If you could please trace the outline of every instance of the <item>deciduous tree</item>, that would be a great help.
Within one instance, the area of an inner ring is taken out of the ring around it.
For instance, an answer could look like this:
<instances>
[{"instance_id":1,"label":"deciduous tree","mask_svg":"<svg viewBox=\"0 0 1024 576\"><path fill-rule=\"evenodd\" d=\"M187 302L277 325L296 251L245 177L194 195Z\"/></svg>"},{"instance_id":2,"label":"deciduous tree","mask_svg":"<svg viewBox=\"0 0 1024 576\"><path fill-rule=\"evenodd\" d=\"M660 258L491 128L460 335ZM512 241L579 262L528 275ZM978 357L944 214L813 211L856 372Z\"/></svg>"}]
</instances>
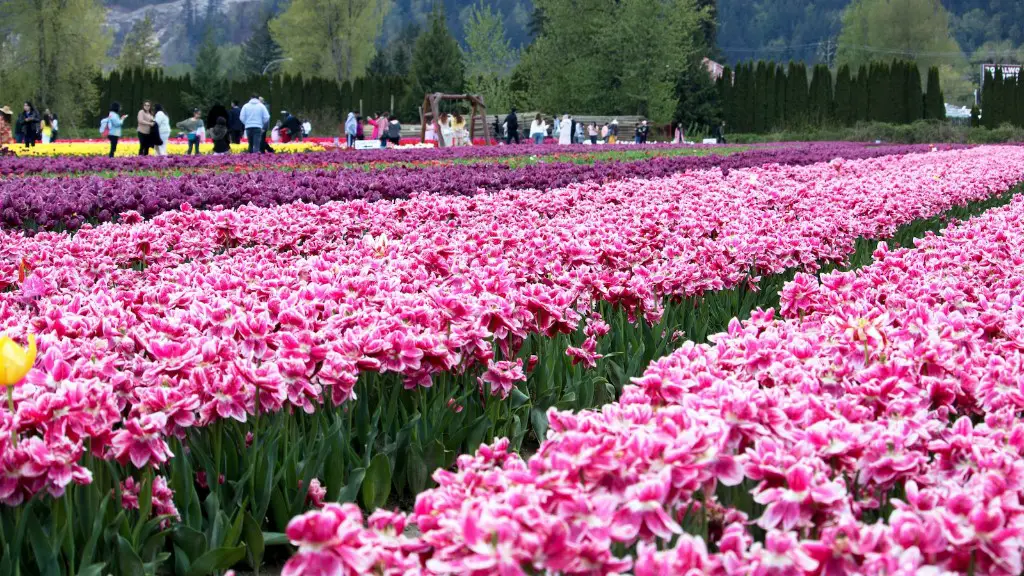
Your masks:
<instances>
[{"instance_id":1,"label":"deciduous tree","mask_svg":"<svg viewBox=\"0 0 1024 576\"><path fill-rule=\"evenodd\" d=\"M913 61L925 69L945 63L962 72L966 66L966 60L951 32L949 14L939 0L854 0L843 13L841 33L839 37L838 64L845 63L855 67L865 64L879 57L879 53L890 54Z\"/></svg>"},{"instance_id":2,"label":"deciduous tree","mask_svg":"<svg viewBox=\"0 0 1024 576\"><path fill-rule=\"evenodd\" d=\"M39 109L49 108L60 115L62 123L70 126L83 119L98 106L98 91L95 80L106 61L111 39L105 28L105 11L99 0L7 0L0 3L0 81L0 100L7 102L33 101Z\"/></svg>"},{"instance_id":3,"label":"deciduous tree","mask_svg":"<svg viewBox=\"0 0 1024 576\"><path fill-rule=\"evenodd\" d=\"M285 56L293 59L284 66L288 72L334 79L339 83L352 80L363 75L375 53L375 43L390 5L387 0L293 0L286 11L270 22L270 30L274 40L280 45Z\"/></svg>"},{"instance_id":4,"label":"deciduous tree","mask_svg":"<svg viewBox=\"0 0 1024 576\"><path fill-rule=\"evenodd\" d=\"M537 39L524 53L519 65L536 107L552 113L566 112L610 114L643 114L658 122L667 122L675 113L677 105L676 90L680 77L704 52L701 25L709 17L707 9L699 9L695 0L593 0L585 3L568 0L537 0L533 3L544 19Z\"/></svg>"}]
</instances>

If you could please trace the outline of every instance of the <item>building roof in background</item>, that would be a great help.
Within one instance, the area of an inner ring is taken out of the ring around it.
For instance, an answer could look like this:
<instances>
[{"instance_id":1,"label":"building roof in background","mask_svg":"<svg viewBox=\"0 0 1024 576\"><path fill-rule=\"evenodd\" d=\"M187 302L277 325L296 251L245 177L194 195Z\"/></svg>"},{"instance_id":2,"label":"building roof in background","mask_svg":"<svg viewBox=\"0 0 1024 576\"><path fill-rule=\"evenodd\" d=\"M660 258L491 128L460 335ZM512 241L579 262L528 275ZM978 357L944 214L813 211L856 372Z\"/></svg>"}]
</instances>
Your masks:
<instances>
[{"instance_id":1,"label":"building roof in background","mask_svg":"<svg viewBox=\"0 0 1024 576\"><path fill-rule=\"evenodd\" d=\"M706 67L713 81L720 78L723 74L724 70L724 66L720 64L705 57L702 60L703 65Z\"/></svg>"}]
</instances>

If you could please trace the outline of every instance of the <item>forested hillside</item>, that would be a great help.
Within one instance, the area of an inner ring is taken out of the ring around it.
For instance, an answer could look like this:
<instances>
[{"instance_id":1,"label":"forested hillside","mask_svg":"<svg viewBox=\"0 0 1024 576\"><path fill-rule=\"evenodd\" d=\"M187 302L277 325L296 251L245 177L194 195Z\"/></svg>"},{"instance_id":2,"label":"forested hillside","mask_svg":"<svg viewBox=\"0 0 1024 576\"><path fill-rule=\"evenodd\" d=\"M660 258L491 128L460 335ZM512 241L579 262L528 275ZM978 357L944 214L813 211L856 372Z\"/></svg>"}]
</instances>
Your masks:
<instances>
[{"instance_id":1,"label":"forested hillside","mask_svg":"<svg viewBox=\"0 0 1024 576\"><path fill-rule=\"evenodd\" d=\"M385 44L397 36L407 24L421 25L425 23L433 5L433 0L392 0L378 43ZM529 23L533 9L531 0L490 0L486 3L494 10L502 14L507 36L514 46L521 46L530 43ZM240 38L235 31L243 27L241 20L249 20L245 15L264 11L274 14L280 13L288 4L288 0L252 0L245 3L246 9L228 12L224 27L229 33L225 39L229 42L243 42L247 34ZM461 43L464 39L464 25L471 9L480 0L442 0L452 32ZM104 0L104 4L119 11L141 11L146 8L162 6L173 3L181 5L175 7L184 16L184 3L165 0ZM155 24L158 30L180 24L179 20L169 19ZM206 0L195 0L196 12L202 14L206 12Z\"/></svg>"},{"instance_id":2,"label":"forested hillside","mask_svg":"<svg viewBox=\"0 0 1024 576\"><path fill-rule=\"evenodd\" d=\"M835 52L843 11L851 0L718 0L719 49L721 55L731 63L742 59L757 58L820 60ZM952 16L951 26L956 40L969 56L985 44L998 44L1000 49L1015 49L1024 44L1024 2L1017 0L941 0ZM531 0L493 0L486 3L504 16L507 37L515 47L526 45L530 40L530 20L534 7ZM402 28L411 23L423 25L433 4L432 0L395 0L388 12L379 42L385 43L397 36ZM453 34L462 43L465 37L464 25L470 10L477 0L442 0ZM166 3L155 0L105 0L106 5L132 10ZM271 11L278 11L287 2L263 0Z\"/></svg>"},{"instance_id":3,"label":"forested hillside","mask_svg":"<svg viewBox=\"0 0 1024 576\"><path fill-rule=\"evenodd\" d=\"M717 0L718 43L716 56L730 63L751 59L828 61L836 55L842 15L851 0ZM954 37L968 58L978 51L994 57L1016 61L1024 39L1024 2L1017 0L940 0L950 13ZM435 0L392 0L375 43L383 47L400 36L409 25L421 26L426 20ZM533 0L491 0L486 4L502 16L507 38L513 47L520 48L531 43L535 17ZM233 7L242 4L245 8L229 12L223 25L222 44L242 43L251 33L253 13L279 14L288 4L288 0L234 0ZM152 0L105 0L105 4L122 16L112 18L116 23L115 51L132 18L137 20L147 7L163 7L167 17L176 10L184 17L185 8L182 0L171 2ZM440 0L443 4L451 32L460 43L465 44L465 26L472 8L480 0ZM181 28L182 18L164 18L154 23L161 38L186 35ZM166 63L188 62L195 50L183 50L180 43L168 42L175 52L163 55ZM205 0L194 0L196 13L206 13Z\"/></svg>"},{"instance_id":4,"label":"forested hillside","mask_svg":"<svg viewBox=\"0 0 1024 576\"><path fill-rule=\"evenodd\" d=\"M835 55L843 11L850 0L718 0L719 46L722 57L732 63L748 59L760 59L821 61ZM1013 60L1018 60L1020 48L1024 41L1024 2L1017 0L941 0L942 5L950 11L953 35L968 58L981 48ZM867 51L873 47L860 47Z\"/></svg>"}]
</instances>

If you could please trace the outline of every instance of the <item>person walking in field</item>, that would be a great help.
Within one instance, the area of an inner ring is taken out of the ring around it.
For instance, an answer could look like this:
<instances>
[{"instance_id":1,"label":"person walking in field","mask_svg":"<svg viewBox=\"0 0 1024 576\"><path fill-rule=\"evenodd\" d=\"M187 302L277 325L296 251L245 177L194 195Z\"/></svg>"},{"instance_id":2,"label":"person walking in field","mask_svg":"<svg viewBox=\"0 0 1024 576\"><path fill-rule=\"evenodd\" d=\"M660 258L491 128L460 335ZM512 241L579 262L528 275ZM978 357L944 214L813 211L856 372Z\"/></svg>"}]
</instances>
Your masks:
<instances>
[{"instance_id":1,"label":"person walking in field","mask_svg":"<svg viewBox=\"0 0 1024 576\"><path fill-rule=\"evenodd\" d=\"M388 125L387 140L394 146L399 146L401 138L401 125L397 117L391 119Z\"/></svg>"},{"instance_id":2,"label":"person walking in field","mask_svg":"<svg viewBox=\"0 0 1024 576\"><path fill-rule=\"evenodd\" d=\"M353 148L355 145L356 137L358 130L358 122L354 112L349 112L346 119L344 127L348 148Z\"/></svg>"},{"instance_id":3,"label":"person walking in field","mask_svg":"<svg viewBox=\"0 0 1024 576\"><path fill-rule=\"evenodd\" d=\"M44 114L42 117L41 124L40 135L41 133L41 142L44 144L50 144L53 131L50 117Z\"/></svg>"},{"instance_id":4,"label":"person walking in field","mask_svg":"<svg viewBox=\"0 0 1024 576\"><path fill-rule=\"evenodd\" d=\"M495 115L493 123L491 127L493 137L496 143L500 143L503 138L502 131L502 126L500 122L499 117Z\"/></svg>"},{"instance_id":5,"label":"person walking in field","mask_svg":"<svg viewBox=\"0 0 1024 576\"><path fill-rule=\"evenodd\" d=\"M137 129L139 141L139 156L147 156L153 144L152 134L155 124L155 120L151 110L152 104L148 100L143 102L142 109L138 112L137 119Z\"/></svg>"},{"instance_id":6,"label":"person walking in field","mask_svg":"<svg viewBox=\"0 0 1024 576\"><path fill-rule=\"evenodd\" d=\"M379 119L382 114L378 114L369 118L368 121L371 127L371 140L379 140L381 131L379 123Z\"/></svg>"},{"instance_id":7,"label":"person walking in field","mask_svg":"<svg viewBox=\"0 0 1024 576\"><path fill-rule=\"evenodd\" d=\"M725 133L726 122L724 120L719 124L714 127L712 133L713 138L715 138L718 144L727 144L726 140Z\"/></svg>"},{"instance_id":8,"label":"person walking in field","mask_svg":"<svg viewBox=\"0 0 1024 576\"><path fill-rule=\"evenodd\" d=\"M507 116L505 121L506 131L506 137L505 135L506 144L511 144L512 140L515 140L516 144L521 144L517 116L515 107L513 107Z\"/></svg>"},{"instance_id":9,"label":"person walking in field","mask_svg":"<svg viewBox=\"0 0 1024 576\"><path fill-rule=\"evenodd\" d=\"M42 115L44 121L44 125L48 125L49 127L48 142L43 143L53 143L57 141L59 128L58 123L58 118L56 114L52 113L50 109L45 109Z\"/></svg>"},{"instance_id":10,"label":"person walking in field","mask_svg":"<svg viewBox=\"0 0 1024 576\"><path fill-rule=\"evenodd\" d=\"M538 113L531 124L530 132L530 136L533 140L534 144L541 145L546 136L548 127L546 123L543 121L542 116Z\"/></svg>"},{"instance_id":11,"label":"person walking in field","mask_svg":"<svg viewBox=\"0 0 1024 576\"><path fill-rule=\"evenodd\" d=\"M453 146L454 142L452 124L452 118L446 113L441 113L438 122L438 131L436 134L440 134L440 139L444 144L446 146Z\"/></svg>"},{"instance_id":12,"label":"person walking in field","mask_svg":"<svg viewBox=\"0 0 1024 576\"><path fill-rule=\"evenodd\" d=\"M559 145L567 145L571 144L572 132L572 123L568 115L563 115L559 129L559 137L558 141Z\"/></svg>"},{"instance_id":13,"label":"person walking in field","mask_svg":"<svg viewBox=\"0 0 1024 576\"><path fill-rule=\"evenodd\" d=\"M113 158L116 152L119 140L122 135L122 130L123 122L128 116L120 114L121 110L121 105L116 101L111 104L108 116L101 121L100 130L101 134L105 134L109 141L110 145L108 157Z\"/></svg>"},{"instance_id":14,"label":"person walking in field","mask_svg":"<svg viewBox=\"0 0 1024 576\"><path fill-rule=\"evenodd\" d=\"M25 101L23 107L23 111L20 116L24 147L27 148L34 147L39 135L40 116L34 107L31 102Z\"/></svg>"},{"instance_id":15,"label":"person walking in field","mask_svg":"<svg viewBox=\"0 0 1024 576\"><path fill-rule=\"evenodd\" d=\"M378 124L377 124L379 133L378 136L381 148L386 148L388 140L388 132L389 126L388 113L385 112L380 115L378 119Z\"/></svg>"},{"instance_id":16,"label":"person walking in field","mask_svg":"<svg viewBox=\"0 0 1024 576\"><path fill-rule=\"evenodd\" d=\"M591 122L588 126L588 136L591 144L596 146L598 135L598 130L595 122Z\"/></svg>"},{"instance_id":17,"label":"person walking in field","mask_svg":"<svg viewBox=\"0 0 1024 576\"><path fill-rule=\"evenodd\" d=\"M466 121L460 113L456 112L452 117L451 127L453 136L454 146L458 147L467 145L467 140Z\"/></svg>"},{"instance_id":18,"label":"person walking in field","mask_svg":"<svg viewBox=\"0 0 1024 576\"><path fill-rule=\"evenodd\" d=\"M204 128L200 110L194 108L192 118L177 123L176 127L180 130L185 133L188 144L186 155L192 154L199 155L200 133Z\"/></svg>"},{"instance_id":19,"label":"person walking in field","mask_svg":"<svg viewBox=\"0 0 1024 576\"><path fill-rule=\"evenodd\" d=\"M248 102L242 107L239 115L240 121L243 125L248 143L248 153L256 153L261 151L264 127L269 123L270 115L267 109L256 94L253 94Z\"/></svg>"},{"instance_id":20,"label":"person walking in field","mask_svg":"<svg viewBox=\"0 0 1024 576\"><path fill-rule=\"evenodd\" d=\"M154 107L154 118L157 136L159 137L160 142L156 147L156 152L157 156L168 156L167 145L171 132L170 121L161 104L157 103Z\"/></svg>"},{"instance_id":21,"label":"person walking in field","mask_svg":"<svg viewBox=\"0 0 1024 576\"><path fill-rule=\"evenodd\" d=\"M51 117L52 134L51 135L51 143L58 141L59 131L59 121L57 113L51 113L48 109L44 112Z\"/></svg>"},{"instance_id":22,"label":"person walking in field","mask_svg":"<svg viewBox=\"0 0 1024 576\"><path fill-rule=\"evenodd\" d=\"M647 140L649 129L646 119L641 122L635 128L635 133L634 144L645 144Z\"/></svg>"},{"instance_id":23,"label":"person walking in field","mask_svg":"<svg viewBox=\"0 0 1024 576\"><path fill-rule=\"evenodd\" d=\"M241 108L237 100L232 100L231 107L228 113L228 126L230 133L231 144L240 144L242 136L245 131L245 127L241 120Z\"/></svg>"}]
</instances>

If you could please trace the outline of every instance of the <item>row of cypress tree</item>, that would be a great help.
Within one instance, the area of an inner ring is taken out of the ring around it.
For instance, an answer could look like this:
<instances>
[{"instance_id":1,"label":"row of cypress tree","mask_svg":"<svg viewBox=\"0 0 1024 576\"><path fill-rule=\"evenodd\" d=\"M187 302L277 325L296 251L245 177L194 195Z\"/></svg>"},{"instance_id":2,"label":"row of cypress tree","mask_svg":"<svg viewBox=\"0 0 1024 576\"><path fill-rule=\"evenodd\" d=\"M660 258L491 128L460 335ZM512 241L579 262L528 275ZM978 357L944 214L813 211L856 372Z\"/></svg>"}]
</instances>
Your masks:
<instances>
[{"instance_id":1,"label":"row of cypress tree","mask_svg":"<svg viewBox=\"0 0 1024 576\"><path fill-rule=\"evenodd\" d=\"M982 95L981 124L988 128L996 128L1003 124L1009 123L1019 127L1024 126L1024 78L1019 74L1015 77L1011 75L1004 75L1002 68L996 68L994 73L986 69L982 89Z\"/></svg>"},{"instance_id":2,"label":"row of cypress tree","mask_svg":"<svg viewBox=\"0 0 1024 576\"><path fill-rule=\"evenodd\" d=\"M206 103L203 113L216 104L230 106L230 98L244 103L254 92L268 100L274 117L280 110L288 110L301 116L331 113L340 121L349 110L359 112L361 102L364 115L390 110L393 96L396 108L407 90L406 78L369 76L339 85L332 81L319 78L304 78L300 75L285 75L275 75L272 80L258 76L239 81L229 82L225 88L227 101ZM99 119L106 116L110 103L116 101L121 104L122 112L129 115L129 123L134 124L135 112L139 110L143 101L148 100L162 105L173 121L190 117L186 95L194 92L191 76L173 77L164 75L161 71L145 70L115 71L106 76L97 78L96 83L99 91L102 110L97 110L91 117L92 124L98 126Z\"/></svg>"},{"instance_id":3,"label":"row of cypress tree","mask_svg":"<svg viewBox=\"0 0 1024 576\"><path fill-rule=\"evenodd\" d=\"M817 64L810 72L803 62L790 62L787 67L775 62L740 63L733 72L728 66L716 83L723 118L732 132L761 133L783 129L795 130L833 126L849 126L861 121L874 121L903 124L922 119L944 119L945 110L938 69L934 67L928 71L927 91L923 91L920 72L917 63L895 60L891 62L874 62L860 68L855 77L847 64L840 67L835 74L824 64Z\"/></svg>"}]
</instances>

